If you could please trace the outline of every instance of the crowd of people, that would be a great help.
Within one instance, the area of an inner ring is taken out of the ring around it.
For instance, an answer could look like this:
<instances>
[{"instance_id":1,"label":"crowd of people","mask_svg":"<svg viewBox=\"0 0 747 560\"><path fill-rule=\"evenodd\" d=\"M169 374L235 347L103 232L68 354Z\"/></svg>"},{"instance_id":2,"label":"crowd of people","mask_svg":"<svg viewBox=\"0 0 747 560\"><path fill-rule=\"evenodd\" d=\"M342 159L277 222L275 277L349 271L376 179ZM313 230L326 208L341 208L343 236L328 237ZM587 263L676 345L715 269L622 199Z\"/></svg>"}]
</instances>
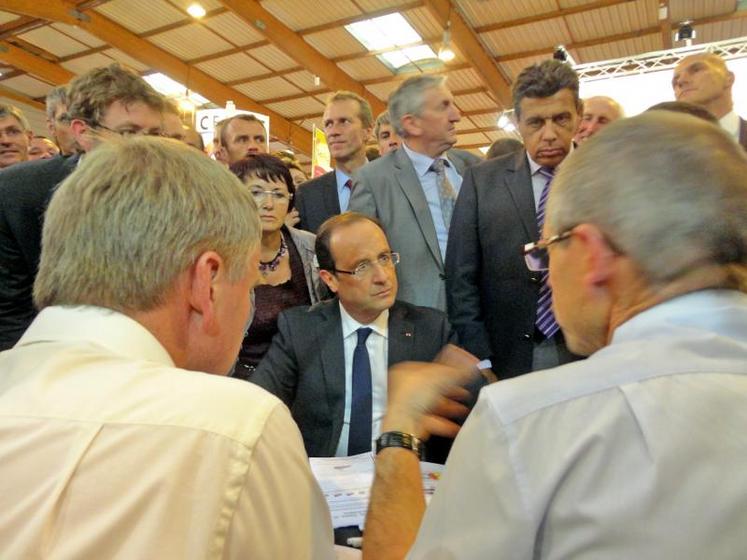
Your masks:
<instances>
[{"instance_id":1,"label":"crowd of people","mask_svg":"<svg viewBox=\"0 0 747 560\"><path fill-rule=\"evenodd\" d=\"M445 78L426 73L403 81L389 98L387 111L375 118L366 99L349 91L333 92L321 120L336 167L311 181L291 153L268 154L268 130L256 116L239 113L217 123L212 147L180 119L178 109L137 75L115 64L89 72L50 92L46 102L50 139L34 136L21 110L0 105L0 351L0 557L333 558L336 537L324 499L308 465L308 458L375 453L376 471L363 538L363 558L741 558L747 545L747 294L747 123L733 111L733 75L719 56L702 52L682 59L672 73L673 100L628 118L613 97L579 98L579 78L570 66L554 59L527 66L513 81L513 115L520 138L499 139L484 158L454 148L461 116ZM419 460L446 463L444 475L426 511Z\"/></svg>"}]
</instances>

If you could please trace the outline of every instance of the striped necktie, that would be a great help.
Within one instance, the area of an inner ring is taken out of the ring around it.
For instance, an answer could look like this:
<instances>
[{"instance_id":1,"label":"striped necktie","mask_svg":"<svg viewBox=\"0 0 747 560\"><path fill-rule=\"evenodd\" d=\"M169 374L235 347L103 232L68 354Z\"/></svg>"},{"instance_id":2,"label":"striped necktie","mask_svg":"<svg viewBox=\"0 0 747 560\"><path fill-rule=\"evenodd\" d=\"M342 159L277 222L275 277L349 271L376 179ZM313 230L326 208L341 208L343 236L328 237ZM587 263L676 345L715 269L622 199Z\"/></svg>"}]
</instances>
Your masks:
<instances>
[{"instance_id":1,"label":"striped necktie","mask_svg":"<svg viewBox=\"0 0 747 560\"><path fill-rule=\"evenodd\" d=\"M552 310L552 290L548 283L548 272L544 270L541 274L541 283L537 307L537 312L535 324L539 331L544 334L546 338L550 338L560 329ZM541 234L544 223L546 205L555 169L543 167L537 172L546 180L539 201L536 215L539 230Z\"/></svg>"},{"instance_id":2,"label":"striped necktie","mask_svg":"<svg viewBox=\"0 0 747 560\"><path fill-rule=\"evenodd\" d=\"M431 166L431 170L436 173L438 177L439 199L443 219L446 230L448 233L455 203L457 196L456 190L449 180L444 168L450 165L448 161L442 158L436 158Z\"/></svg>"}]
</instances>

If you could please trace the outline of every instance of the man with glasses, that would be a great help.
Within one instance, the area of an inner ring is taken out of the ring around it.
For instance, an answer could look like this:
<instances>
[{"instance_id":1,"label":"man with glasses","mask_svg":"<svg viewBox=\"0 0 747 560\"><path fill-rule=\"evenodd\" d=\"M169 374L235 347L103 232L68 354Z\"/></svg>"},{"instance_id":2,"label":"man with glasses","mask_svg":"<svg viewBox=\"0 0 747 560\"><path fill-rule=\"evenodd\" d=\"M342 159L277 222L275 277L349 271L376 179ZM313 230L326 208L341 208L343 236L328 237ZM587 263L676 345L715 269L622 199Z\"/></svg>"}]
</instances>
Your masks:
<instances>
[{"instance_id":1,"label":"man with glasses","mask_svg":"<svg viewBox=\"0 0 747 560\"><path fill-rule=\"evenodd\" d=\"M378 455L364 542L363 558L460 558L526 558L744 559L747 542L747 272L747 156L728 132L699 118L663 111L653 111L610 124L571 158L555 178L541 240L523 249L533 269L549 267L554 309L570 349L589 359L497 383L482 391L476 406L461 430L436 493L425 511L417 458L409 449L384 448ZM449 387L448 380L468 377L470 373L427 364L409 364L390 373L390 403L382 429L421 436L428 431L423 421Z\"/></svg>"},{"instance_id":2,"label":"man with glasses","mask_svg":"<svg viewBox=\"0 0 747 560\"><path fill-rule=\"evenodd\" d=\"M376 221L364 215L349 212L328 219L319 229L316 242L316 252L321 278L337 297L312 307L299 307L282 312L278 320L279 333L275 337L267 354L250 380L276 395L288 405L301 431L309 456L346 456L370 451L380 431L380 423L387 406L387 368L399 362L412 360L431 361L452 338L452 332L443 312L395 301L398 287L395 269L400 255L392 252L385 233ZM432 442L426 454L429 459L443 462L448 451L446 441Z\"/></svg>"},{"instance_id":3,"label":"man with glasses","mask_svg":"<svg viewBox=\"0 0 747 560\"><path fill-rule=\"evenodd\" d=\"M67 86L63 85L51 89L46 98L46 122L49 133L56 143L62 155L67 156L73 155L76 151L75 140L70 129L69 119L67 113Z\"/></svg>"},{"instance_id":4,"label":"man with glasses","mask_svg":"<svg viewBox=\"0 0 747 560\"><path fill-rule=\"evenodd\" d=\"M500 378L512 377L532 371L556 366L575 359L568 350L551 308L552 292L545 273L528 271L517 248L539 238L548 195L551 191L554 173L570 153L573 136L577 128L580 107L578 77L570 66L555 59L525 68L517 78L513 90L513 102L518 128L526 148L506 156L488 161L467 171L455 208L446 255L446 280L449 317L466 349L482 359L491 359L494 373Z\"/></svg>"},{"instance_id":5,"label":"man with glasses","mask_svg":"<svg viewBox=\"0 0 747 560\"><path fill-rule=\"evenodd\" d=\"M32 300L32 288L39 260L41 232L44 211L55 187L75 169L81 156L75 155L67 158L58 158L17 166L0 173L0 262L4 263L0 268L0 350L12 347L36 315ZM67 116L75 142L83 152L89 152L103 142L116 138L137 134L160 135L163 97L137 75L114 64L108 67L98 68L73 80L67 90Z\"/></svg>"}]
</instances>

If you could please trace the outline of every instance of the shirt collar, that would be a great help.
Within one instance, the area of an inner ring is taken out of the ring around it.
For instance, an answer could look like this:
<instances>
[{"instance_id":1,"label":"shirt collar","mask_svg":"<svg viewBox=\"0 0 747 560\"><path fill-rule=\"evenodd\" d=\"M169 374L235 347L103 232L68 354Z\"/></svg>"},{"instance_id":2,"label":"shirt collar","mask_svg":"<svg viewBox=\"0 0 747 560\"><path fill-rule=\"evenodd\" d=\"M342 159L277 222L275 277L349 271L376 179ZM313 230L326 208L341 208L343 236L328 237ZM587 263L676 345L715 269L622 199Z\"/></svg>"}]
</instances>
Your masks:
<instances>
[{"instance_id":1,"label":"shirt collar","mask_svg":"<svg viewBox=\"0 0 747 560\"><path fill-rule=\"evenodd\" d=\"M338 301L341 315L341 322L343 338L344 339L356 332L360 327L368 327L378 334L386 339L388 336L388 322L389 310L387 309L381 312L377 318L372 322L368 324L363 324L354 319L345 309L342 303Z\"/></svg>"},{"instance_id":2,"label":"shirt collar","mask_svg":"<svg viewBox=\"0 0 747 560\"><path fill-rule=\"evenodd\" d=\"M424 154L414 151L407 146L406 142L402 142L402 146L412 163L418 177L422 177L431 170L431 167L436 158L432 158ZM444 160L448 163L448 167L452 165L445 152L439 158Z\"/></svg>"},{"instance_id":3,"label":"shirt collar","mask_svg":"<svg viewBox=\"0 0 747 560\"><path fill-rule=\"evenodd\" d=\"M739 117L736 112L732 110L719 120L720 126L735 138L739 138L740 121Z\"/></svg>"},{"instance_id":4,"label":"shirt collar","mask_svg":"<svg viewBox=\"0 0 747 560\"><path fill-rule=\"evenodd\" d=\"M339 169L335 167L335 173L338 189L342 189L346 183L346 182L352 178Z\"/></svg>"},{"instance_id":5,"label":"shirt collar","mask_svg":"<svg viewBox=\"0 0 747 560\"><path fill-rule=\"evenodd\" d=\"M114 354L134 360L140 359L174 367L174 362L166 350L149 330L133 319L114 310L92 306L52 306L42 310L29 327L16 346L25 346L45 342L77 342L86 341L105 348Z\"/></svg>"}]
</instances>

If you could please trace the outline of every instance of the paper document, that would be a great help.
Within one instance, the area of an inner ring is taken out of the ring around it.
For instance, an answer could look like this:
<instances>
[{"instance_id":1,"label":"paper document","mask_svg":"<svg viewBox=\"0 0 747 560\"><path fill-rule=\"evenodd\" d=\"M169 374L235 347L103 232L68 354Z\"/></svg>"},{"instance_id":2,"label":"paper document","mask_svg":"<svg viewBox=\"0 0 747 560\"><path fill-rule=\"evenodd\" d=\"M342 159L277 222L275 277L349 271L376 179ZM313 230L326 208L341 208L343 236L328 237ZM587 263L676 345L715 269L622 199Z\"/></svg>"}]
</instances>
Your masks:
<instances>
[{"instance_id":1,"label":"paper document","mask_svg":"<svg viewBox=\"0 0 747 560\"><path fill-rule=\"evenodd\" d=\"M347 457L310 458L311 468L328 503L334 528L358 525L362 530L367 510L374 473L374 457L370 452ZM420 462L426 501L428 503L443 470L443 465L424 462Z\"/></svg>"}]
</instances>

